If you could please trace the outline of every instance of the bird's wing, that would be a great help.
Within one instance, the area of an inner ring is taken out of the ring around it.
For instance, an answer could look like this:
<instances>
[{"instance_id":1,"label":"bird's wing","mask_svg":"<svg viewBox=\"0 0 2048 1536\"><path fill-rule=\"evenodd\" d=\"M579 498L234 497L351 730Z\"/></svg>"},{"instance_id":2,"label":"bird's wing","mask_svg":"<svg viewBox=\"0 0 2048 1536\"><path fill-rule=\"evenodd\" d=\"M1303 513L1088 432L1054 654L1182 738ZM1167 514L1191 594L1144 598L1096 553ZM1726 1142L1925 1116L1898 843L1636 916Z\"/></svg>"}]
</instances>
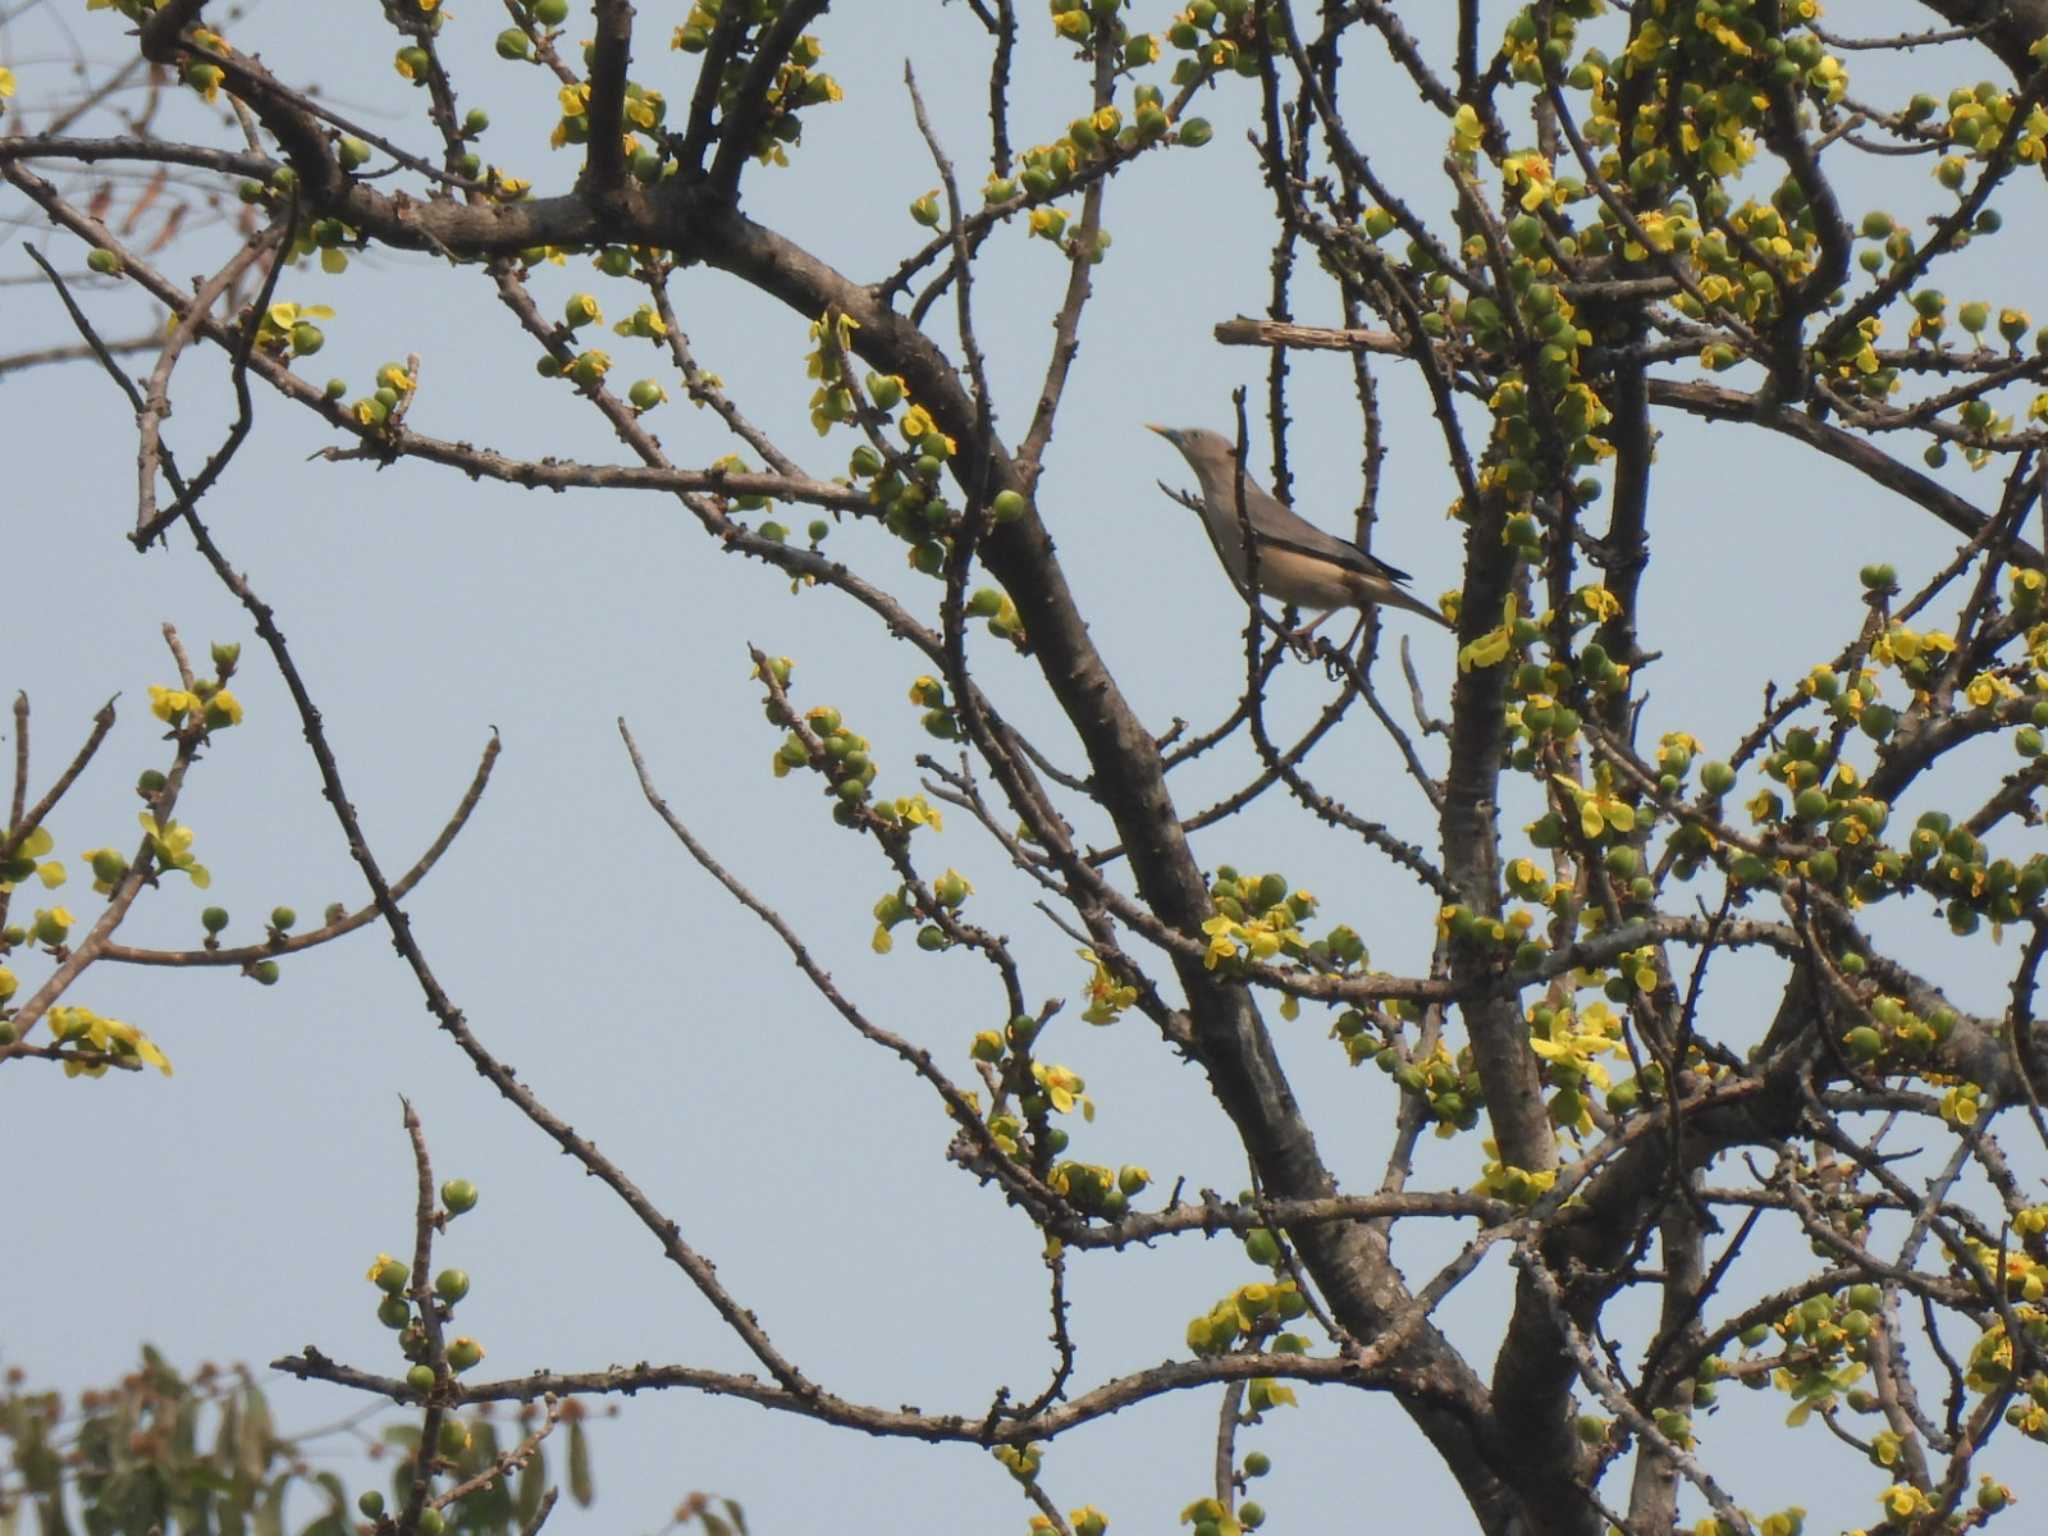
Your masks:
<instances>
[{"instance_id":1,"label":"bird's wing","mask_svg":"<svg viewBox=\"0 0 2048 1536\"><path fill-rule=\"evenodd\" d=\"M1334 561L1362 574L1381 576L1397 582L1410 581L1409 574L1371 554L1353 542L1332 535L1301 517L1275 498L1269 497L1267 540L1276 546L1309 556Z\"/></svg>"}]
</instances>

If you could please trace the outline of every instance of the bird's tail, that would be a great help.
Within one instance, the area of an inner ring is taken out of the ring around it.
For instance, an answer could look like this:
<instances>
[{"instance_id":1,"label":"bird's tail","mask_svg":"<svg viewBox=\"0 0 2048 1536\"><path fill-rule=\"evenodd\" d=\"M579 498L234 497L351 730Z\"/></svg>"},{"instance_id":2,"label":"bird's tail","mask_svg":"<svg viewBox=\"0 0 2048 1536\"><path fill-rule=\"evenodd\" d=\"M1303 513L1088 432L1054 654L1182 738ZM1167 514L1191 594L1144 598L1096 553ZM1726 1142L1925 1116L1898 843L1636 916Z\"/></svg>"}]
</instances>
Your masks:
<instances>
[{"instance_id":1,"label":"bird's tail","mask_svg":"<svg viewBox=\"0 0 2048 1536\"><path fill-rule=\"evenodd\" d=\"M1436 606L1390 582L1372 587L1368 593L1369 599L1381 606L1393 606L1426 617L1445 629L1455 631L1455 627Z\"/></svg>"}]
</instances>

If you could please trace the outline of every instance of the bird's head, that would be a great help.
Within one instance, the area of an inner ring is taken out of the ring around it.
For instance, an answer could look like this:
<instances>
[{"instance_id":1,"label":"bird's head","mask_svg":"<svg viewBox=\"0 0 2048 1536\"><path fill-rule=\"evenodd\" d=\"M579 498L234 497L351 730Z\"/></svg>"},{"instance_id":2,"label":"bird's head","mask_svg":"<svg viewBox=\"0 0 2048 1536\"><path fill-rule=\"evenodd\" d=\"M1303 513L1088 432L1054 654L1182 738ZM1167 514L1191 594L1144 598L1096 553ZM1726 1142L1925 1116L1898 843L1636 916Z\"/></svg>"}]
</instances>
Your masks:
<instances>
[{"instance_id":1,"label":"bird's head","mask_svg":"<svg viewBox=\"0 0 2048 1536\"><path fill-rule=\"evenodd\" d=\"M1147 423L1148 428L1163 437L1179 450L1198 474L1206 470L1219 475L1226 475L1233 472L1236 456L1236 445L1219 433L1200 427L1176 428Z\"/></svg>"}]
</instances>

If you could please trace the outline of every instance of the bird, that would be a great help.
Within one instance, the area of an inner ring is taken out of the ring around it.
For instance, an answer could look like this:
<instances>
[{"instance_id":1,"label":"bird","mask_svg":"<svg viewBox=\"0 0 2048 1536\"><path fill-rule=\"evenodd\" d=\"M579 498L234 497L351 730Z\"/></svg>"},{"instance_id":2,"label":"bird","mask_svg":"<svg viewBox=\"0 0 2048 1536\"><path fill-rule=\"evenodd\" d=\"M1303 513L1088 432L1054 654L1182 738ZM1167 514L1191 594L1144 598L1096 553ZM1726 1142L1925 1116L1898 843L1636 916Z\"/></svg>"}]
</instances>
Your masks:
<instances>
[{"instance_id":1,"label":"bird","mask_svg":"<svg viewBox=\"0 0 2048 1536\"><path fill-rule=\"evenodd\" d=\"M1454 626L1435 608L1401 587L1409 575L1349 541L1314 526L1257 484L1248 473L1241 476L1244 510L1256 545L1258 587L1263 593L1322 615L1294 637L1302 641L1335 610L1389 606L1424 616L1448 630ZM1217 432L1202 428L1173 428L1147 423L1148 428L1179 449L1200 482L1200 500L1168 491L1199 511L1216 552L1241 593L1249 584L1244 531L1238 509L1239 474L1235 444Z\"/></svg>"}]
</instances>

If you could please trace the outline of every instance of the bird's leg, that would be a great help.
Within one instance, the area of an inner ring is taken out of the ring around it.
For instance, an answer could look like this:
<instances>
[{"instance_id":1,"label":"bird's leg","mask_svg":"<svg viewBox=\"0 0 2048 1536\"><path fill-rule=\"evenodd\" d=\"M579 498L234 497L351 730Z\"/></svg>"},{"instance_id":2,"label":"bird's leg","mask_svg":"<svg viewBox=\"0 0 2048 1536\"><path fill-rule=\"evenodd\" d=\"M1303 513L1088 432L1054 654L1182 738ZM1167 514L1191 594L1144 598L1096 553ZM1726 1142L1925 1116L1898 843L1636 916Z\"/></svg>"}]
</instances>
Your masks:
<instances>
[{"instance_id":1,"label":"bird's leg","mask_svg":"<svg viewBox=\"0 0 2048 1536\"><path fill-rule=\"evenodd\" d=\"M1338 610L1332 609L1324 612L1312 622L1289 633L1288 638L1289 645L1304 659L1309 659L1313 653L1311 641L1316 630ZM1347 650L1351 642L1346 643Z\"/></svg>"},{"instance_id":2,"label":"bird's leg","mask_svg":"<svg viewBox=\"0 0 2048 1536\"><path fill-rule=\"evenodd\" d=\"M1359 646L1371 613L1370 609L1361 609L1353 629L1341 645L1334 645L1324 639L1316 653L1322 658L1327 676L1334 682L1355 665L1350 659Z\"/></svg>"}]
</instances>

